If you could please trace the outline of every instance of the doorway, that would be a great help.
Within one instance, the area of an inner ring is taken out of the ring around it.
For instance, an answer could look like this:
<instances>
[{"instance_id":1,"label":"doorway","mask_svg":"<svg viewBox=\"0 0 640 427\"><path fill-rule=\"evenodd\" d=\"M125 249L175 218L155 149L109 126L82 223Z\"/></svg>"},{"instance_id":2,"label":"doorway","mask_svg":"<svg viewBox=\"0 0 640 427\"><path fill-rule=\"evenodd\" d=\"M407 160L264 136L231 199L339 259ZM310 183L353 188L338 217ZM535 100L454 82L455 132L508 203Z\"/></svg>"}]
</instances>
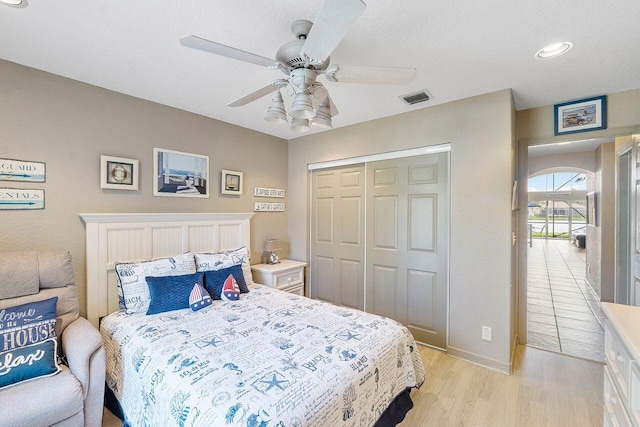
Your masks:
<instances>
[{"instance_id":1,"label":"doorway","mask_svg":"<svg viewBox=\"0 0 640 427\"><path fill-rule=\"evenodd\" d=\"M406 325L417 341L438 348L446 348L448 292L449 214L449 151L440 153L380 160L311 171L310 263L309 288L311 297L389 317Z\"/></svg>"},{"instance_id":2,"label":"doorway","mask_svg":"<svg viewBox=\"0 0 640 427\"><path fill-rule=\"evenodd\" d=\"M603 316L599 306L600 297L589 284L587 269L589 257L601 247L596 240L601 238L594 226L588 224L587 193L602 189L597 182L601 177L595 173L596 149L571 156L571 160L582 159L584 167L577 161L567 163L567 157L554 155L548 151L544 157L529 156L530 173L528 181L527 286L526 303L527 345L569 355L597 361L604 361L603 343L604 339Z\"/></svg>"}]
</instances>

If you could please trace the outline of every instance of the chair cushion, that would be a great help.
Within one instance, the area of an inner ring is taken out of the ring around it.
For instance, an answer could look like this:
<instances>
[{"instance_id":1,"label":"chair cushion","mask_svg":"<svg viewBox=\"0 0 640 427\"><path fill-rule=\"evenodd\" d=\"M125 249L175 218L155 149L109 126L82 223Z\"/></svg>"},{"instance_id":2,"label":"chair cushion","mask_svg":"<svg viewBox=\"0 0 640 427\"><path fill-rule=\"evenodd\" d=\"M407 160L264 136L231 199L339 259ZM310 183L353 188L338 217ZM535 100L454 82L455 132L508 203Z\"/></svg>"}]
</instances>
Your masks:
<instances>
[{"instance_id":1,"label":"chair cushion","mask_svg":"<svg viewBox=\"0 0 640 427\"><path fill-rule=\"evenodd\" d=\"M79 382L66 366L62 366L60 374L18 384L9 388L0 390L0 408L2 408L2 427L35 426L42 426L55 424L70 417L83 410L83 395L82 388ZM11 407L11 410L4 410Z\"/></svg>"},{"instance_id":2,"label":"chair cushion","mask_svg":"<svg viewBox=\"0 0 640 427\"><path fill-rule=\"evenodd\" d=\"M34 250L27 252L6 252L0 253L0 293L0 299L10 298L34 294L38 292L39 288L38 255Z\"/></svg>"},{"instance_id":3,"label":"chair cushion","mask_svg":"<svg viewBox=\"0 0 640 427\"><path fill-rule=\"evenodd\" d=\"M55 288L64 287L70 285L75 285L73 267L70 253L62 250L52 250L48 251L42 251L38 253L38 263L40 287L44 289L49 288Z\"/></svg>"}]
</instances>

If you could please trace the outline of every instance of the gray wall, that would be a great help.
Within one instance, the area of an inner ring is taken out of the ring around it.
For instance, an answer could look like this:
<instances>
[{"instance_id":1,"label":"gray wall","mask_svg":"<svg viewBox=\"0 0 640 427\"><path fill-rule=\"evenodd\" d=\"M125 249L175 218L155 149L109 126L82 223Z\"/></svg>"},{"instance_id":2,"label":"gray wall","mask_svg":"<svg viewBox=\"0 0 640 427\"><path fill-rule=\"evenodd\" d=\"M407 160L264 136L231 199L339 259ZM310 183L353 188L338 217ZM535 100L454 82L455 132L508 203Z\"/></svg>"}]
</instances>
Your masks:
<instances>
[{"instance_id":1,"label":"gray wall","mask_svg":"<svg viewBox=\"0 0 640 427\"><path fill-rule=\"evenodd\" d=\"M289 141L289 198L297 202L289 204L289 229L292 258L308 260L308 164L318 162L446 143L451 143L451 222L450 255L449 352L503 370L510 368L510 346L513 338L512 315L513 306L511 224L511 196L513 167L514 109L510 89L415 111L400 115L302 137ZM493 335L491 343L480 339L482 325L491 326Z\"/></svg>"},{"instance_id":2,"label":"gray wall","mask_svg":"<svg viewBox=\"0 0 640 427\"><path fill-rule=\"evenodd\" d=\"M77 214L91 212L253 212L253 186L287 188L287 141L190 113L113 92L0 60L0 158L46 162L46 183L23 183L0 181L0 187L45 189L46 209L39 211L0 211L0 251L57 248L68 249L72 254L82 313L85 309L85 246L84 225ZM153 170L152 155L154 146L210 156L210 199L194 199L153 196ZM100 154L140 159L140 185L138 191L101 190L99 180ZM287 212L281 213L256 213L251 222L251 241L252 263L259 262L265 238L287 238ZM223 196L219 194L220 172L222 168L244 171L244 196Z\"/></svg>"}]
</instances>

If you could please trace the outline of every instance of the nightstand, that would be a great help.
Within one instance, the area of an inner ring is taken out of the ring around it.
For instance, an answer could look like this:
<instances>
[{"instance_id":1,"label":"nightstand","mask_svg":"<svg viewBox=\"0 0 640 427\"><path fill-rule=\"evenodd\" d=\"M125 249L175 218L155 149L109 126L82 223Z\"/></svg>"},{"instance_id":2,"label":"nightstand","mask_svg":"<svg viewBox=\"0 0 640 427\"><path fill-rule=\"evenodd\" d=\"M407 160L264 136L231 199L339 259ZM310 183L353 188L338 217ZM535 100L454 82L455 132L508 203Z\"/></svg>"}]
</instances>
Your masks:
<instances>
[{"instance_id":1,"label":"nightstand","mask_svg":"<svg viewBox=\"0 0 640 427\"><path fill-rule=\"evenodd\" d=\"M291 293L304 296L304 269L308 263L285 259L276 264L259 264L251 266L252 274L254 282L268 286Z\"/></svg>"}]
</instances>

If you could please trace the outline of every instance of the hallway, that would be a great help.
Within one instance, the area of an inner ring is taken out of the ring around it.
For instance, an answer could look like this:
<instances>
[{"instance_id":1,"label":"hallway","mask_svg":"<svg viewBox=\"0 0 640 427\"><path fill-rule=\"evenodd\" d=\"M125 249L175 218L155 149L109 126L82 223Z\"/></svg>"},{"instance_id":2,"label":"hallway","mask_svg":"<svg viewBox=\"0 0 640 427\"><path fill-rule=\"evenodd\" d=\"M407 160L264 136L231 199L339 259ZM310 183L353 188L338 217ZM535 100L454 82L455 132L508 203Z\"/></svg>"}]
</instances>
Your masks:
<instances>
[{"instance_id":1,"label":"hallway","mask_svg":"<svg viewBox=\"0 0 640 427\"><path fill-rule=\"evenodd\" d=\"M577 248L566 239L534 239L528 255L528 272L527 313L528 345L604 363L604 351L603 316L597 298L585 282L585 250Z\"/></svg>"}]
</instances>

